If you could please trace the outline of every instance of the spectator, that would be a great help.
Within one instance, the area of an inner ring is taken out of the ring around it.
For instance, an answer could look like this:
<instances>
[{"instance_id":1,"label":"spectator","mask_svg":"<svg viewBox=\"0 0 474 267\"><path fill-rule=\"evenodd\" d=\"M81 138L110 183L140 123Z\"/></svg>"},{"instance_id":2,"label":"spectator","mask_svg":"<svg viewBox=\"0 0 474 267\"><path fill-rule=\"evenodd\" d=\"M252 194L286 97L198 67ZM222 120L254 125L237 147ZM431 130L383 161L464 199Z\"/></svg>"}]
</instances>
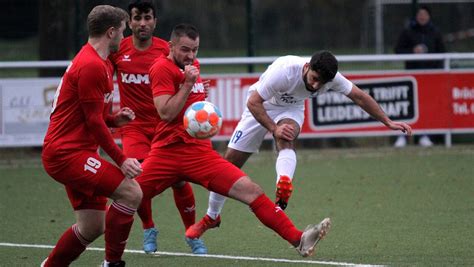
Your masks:
<instances>
[{"instance_id":1,"label":"spectator","mask_svg":"<svg viewBox=\"0 0 474 267\"><path fill-rule=\"evenodd\" d=\"M395 53L400 54L407 54L412 53L416 54L425 53L442 53L446 52L440 31L434 25L431 20L431 11L429 7L423 5L418 7L415 19L411 21L409 25L400 35L397 43L395 47ZM429 60L425 61L405 61L405 69L437 69L443 67L443 61L435 60ZM429 147L433 145L433 143L427 135L422 135L419 140L419 145L425 147ZM405 147L407 143L406 137L400 134L394 144L395 147Z\"/></svg>"}]
</instances>

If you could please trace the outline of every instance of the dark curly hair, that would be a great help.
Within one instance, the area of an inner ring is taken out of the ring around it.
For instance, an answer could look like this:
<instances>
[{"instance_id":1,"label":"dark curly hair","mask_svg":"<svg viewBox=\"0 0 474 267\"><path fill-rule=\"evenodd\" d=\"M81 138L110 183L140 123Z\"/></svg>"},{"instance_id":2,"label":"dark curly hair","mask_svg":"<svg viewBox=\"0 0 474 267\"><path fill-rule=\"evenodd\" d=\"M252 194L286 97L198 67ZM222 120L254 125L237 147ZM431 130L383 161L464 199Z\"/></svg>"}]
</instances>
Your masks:
<instances>
[{"instance_id":1,"label":"dark curly hair","mask_svg":"<svg viewBox=\"0 0 474 267\"><path fill-rule=\"evenodd\" d=\"M154 18L155 17L156 19L156 14L154 5L152 1L148 0L131 0L128 6L128 11L130 16L131 16L131 12L133 8L137 8L140 13L147 13L151 10Z\"/></svg>"},{"instance_id":2,"label":"dark curly hair","mask_svg":"<svg viewBox=\"0 0 474 267\"><path fill-rule=\"evenodd\" d=\"M332 80L335 76L338 70L338 62L334 55L331 52L322 50L324 51L319 51L313 54L310 61L310 69L316 71L319 75L320 80L322 83L326 83Z\"/></svg>"}]
</instances>

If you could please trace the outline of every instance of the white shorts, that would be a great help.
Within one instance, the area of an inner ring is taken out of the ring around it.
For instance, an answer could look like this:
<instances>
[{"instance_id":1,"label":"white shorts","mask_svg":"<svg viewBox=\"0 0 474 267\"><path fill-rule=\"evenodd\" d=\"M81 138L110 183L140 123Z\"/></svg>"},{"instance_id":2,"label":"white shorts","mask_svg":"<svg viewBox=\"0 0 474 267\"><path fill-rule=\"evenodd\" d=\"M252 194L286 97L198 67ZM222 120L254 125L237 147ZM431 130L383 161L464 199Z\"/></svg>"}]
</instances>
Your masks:
<instances>
[{"instance_id":1,"label":"white shorts","mask_svg":"<svg viewBox=\"0 0 474 267\"><path fill-rule=\"evenodd\" d=\"M236 127L232 136L228 144L228 147L242 152L253 153L258 152L261 145L268 130L259 123L253 116L247 108L246 108L242 115L241 119ZM301 129L304 119L304 107L297 106L295 107L287 107L275 107L266 111L270 118L272 118L275 123L287 118L291 119L298 123Z\"/></svg>"}]
</instances>

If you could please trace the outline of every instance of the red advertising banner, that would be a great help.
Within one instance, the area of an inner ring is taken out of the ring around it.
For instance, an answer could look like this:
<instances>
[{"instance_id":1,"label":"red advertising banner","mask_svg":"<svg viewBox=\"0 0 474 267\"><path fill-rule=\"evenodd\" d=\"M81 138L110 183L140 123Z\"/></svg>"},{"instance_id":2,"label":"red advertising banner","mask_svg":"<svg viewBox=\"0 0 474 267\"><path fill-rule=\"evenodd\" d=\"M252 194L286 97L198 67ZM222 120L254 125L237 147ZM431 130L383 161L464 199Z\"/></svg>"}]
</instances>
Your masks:
<instances>
[{"instance_id":1,"label":"red advertising banner","mask_svg":"<svg viewBox=\"0 0 474 267\"><path fill-rule=\"evenodd\" d=\"M374 97L387 114L393 119L408 122L417 134L426 133L474 133L474 70L467 70L400 72L343 73L362 89ZM23 78L19 79L0 79L0 147L35 146L41 145L49 122L49 116L55 91L60 81L60 78ZM356 106L345 96L335 93L328 93L306 101L306 114L301 136L305 138L354 136L398 135L398 133L388 129L378 122L371 119L366 113ZM257 81L258 75L232 74L203 76L210 81L209 100L219 106L224 118L223 127L215 140L225 140L229 139L245 107L248 87ZM114 95L115 109L119 107L119 95L117 91ZM121 137L114 128L116 138Z\"/></svg>"},{"instance_id":2,"label":"red advertising banner","mask_svg":"<svg viewBox=\"0 0 474 267\"><path fill-rule=\"evenodd\" d=\"M349 79L362 89L374 97L391 119L408 122L413 128L415 133L419 133L474 132L474 71L443 71L393 72L354 74L345 74ZM345 96L335 93L328 93L306 101L306 107L305 122L303 126L301 136L306 137L363 136L382 135L391 135L396 133L374 120ZM223 127L217 139L229 139L237 122L244 108L247 90L250 85L257 81L258 77L253 77L230 75L204 77L212 82L208 100L214 103L221 109L224 119Z\"/></svg>"}]
</instances>

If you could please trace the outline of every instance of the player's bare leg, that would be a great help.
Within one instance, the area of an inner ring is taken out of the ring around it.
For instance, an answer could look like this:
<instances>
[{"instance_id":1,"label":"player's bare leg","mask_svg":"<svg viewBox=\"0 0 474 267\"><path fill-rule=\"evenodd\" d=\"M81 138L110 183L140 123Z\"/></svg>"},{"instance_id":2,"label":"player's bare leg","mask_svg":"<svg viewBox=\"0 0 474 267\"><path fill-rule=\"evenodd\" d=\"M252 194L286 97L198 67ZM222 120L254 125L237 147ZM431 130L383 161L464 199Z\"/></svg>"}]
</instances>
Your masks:
<instances>
[{"instance_id":1,"label":"player's bare leg","mask_svg":"<svg viewBox=\"0 0 474 267\"><path fill-rule=\"evenodd\" d=\"M106 257L107 261L122 263L120 259L124 249L133 220L133 215L140 202L142 195L140 188L135 180L124 178L122 182L117 188L110 198L114 199L114 201L107 211L88 209L80 209L75 211L76 223L63 233L63 234L53 250L42 264L43 267L56 266L69 266L86 248L90 243L105 232L106 246Z\"/></svg>"},{"instance_id":2,"label":"player's bare leg","mask_svg":"<svg viewBox=\"0 0 474 267\"><path fill-rule=\"evenodd\" d=\"M327 233L330 227L330 220L327 218L317 225L309 225L304 232L297 229L281 208L273 203L263 192L261 188L248 177L246 176L236 181L228 193L230 198L231 197L247 204L262 223L273 230L295 247L300 254L304 257L310 256L313 252L316 245Z\"/></svg>"},{"instance_id":3,"label":"player's bare leg","mask_svg":"<svg viewBox=\"0 0 474 267\"><path fill-rule=\"evenodd\" d=\"M226 197L214 192L210 192L209 199L207 214L197 223L193 225L186 230L186 237L194 239L200 237L206 231L213 228L219 227L221 222L221 218L220 214L225 202ZM241 168L252 154L250 153L239 151L228 147L223 157L237 167Z\"/></svg>"},{"instance_id":4,"label":"player's bare leg","mask_svg":"<svg viewBox=\"0 0 474 267\"><path fill-rule=\"evenodd\" d=\"M283 210L287 207L289 199L292 195L293 189L292 179L295 171L297 162L295 150L295 141L300 131L300 128L297 122L288 118L286 118L279 121L277 125L281 126L287 124L293 131L294 140L288 140L280 138L275 136L275 141L278 154L275 166L277 175L276 188L276 196L275 203L280 206Z\"/></svg>"}]
</instances>

